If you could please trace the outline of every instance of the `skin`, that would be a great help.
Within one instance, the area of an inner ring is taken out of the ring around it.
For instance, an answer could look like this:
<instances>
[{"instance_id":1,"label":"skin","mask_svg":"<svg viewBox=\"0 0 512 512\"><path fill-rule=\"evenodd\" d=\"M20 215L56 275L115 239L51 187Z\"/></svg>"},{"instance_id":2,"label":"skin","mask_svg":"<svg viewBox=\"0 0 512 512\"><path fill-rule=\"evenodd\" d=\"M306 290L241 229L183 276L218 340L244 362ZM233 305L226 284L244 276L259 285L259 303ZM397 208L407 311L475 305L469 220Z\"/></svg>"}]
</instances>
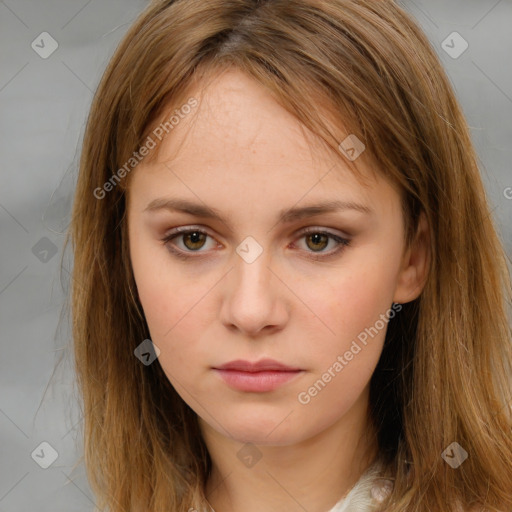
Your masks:
<instances>
[{"instance_id":1,"label":"skin","mask_svg":"<svg viewBox=\"0 0 512 512\"><path fill-rule=\"evenodd\" d=\"M377 321L393 304L411 301L420 294L425 281L428 258L428 232L423 216L415 244L405 248L400 198L396 189L377 174L366 187L356 180L343 156L327 152L319 142L312 146L294 117L277 104L268 92L244 73L229 69L205 87L190 92L201 104L164 139L156 162L139 164L131 176L128 194L128 219L130 256L139 295L154 344L160 349L159 363L183 400L196 412L214 466L205 494L216 512L304 511L326 512L354 485L375 456L377 447L367 416L370 379L382 352L385 327L307 404L298 402L298 393L307 391L350 346L360 333ZM260 393L233 390L211 368L235 359L255 361L267 357L304 370L300 375L273 391ZM288 224L276 223L279 210L341 199L370 207L370 214L348 209L293 221ZM171 197L190 200L219 210L227 222L166 210L144 210L152 200ZM247 263L235 250L248 235L254 238L264 251L253 263ZM209 236L195 239L182 234L166 244L161 240L176 227L202 228ZM301 234L305 227L351 239L349 246L338 245L334 239ZM236 455L242 447L261 458L250 468ZM370 175L370 159L364 152L356 162ZM179 259L167 247L189 253L189 260Z\"/></svg>"}]
</instances>

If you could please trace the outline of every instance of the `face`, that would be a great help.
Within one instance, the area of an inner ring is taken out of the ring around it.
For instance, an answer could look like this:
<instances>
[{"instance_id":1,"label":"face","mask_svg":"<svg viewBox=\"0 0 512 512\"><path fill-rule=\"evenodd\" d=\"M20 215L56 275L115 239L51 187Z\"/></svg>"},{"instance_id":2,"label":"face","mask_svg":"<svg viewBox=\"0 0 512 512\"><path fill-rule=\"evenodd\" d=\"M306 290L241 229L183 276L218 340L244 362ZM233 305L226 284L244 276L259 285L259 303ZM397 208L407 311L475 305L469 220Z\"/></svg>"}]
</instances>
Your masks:
<instances>
[{"instance_id":1,"label":"face","mask_svg":"<svg viewBox=\"0 0 512 512\"><path fill-rule=\"evenodd\" d=\"M199 416L201 424L231 438L256 444L288 445L305 440L336 424L360 401L367 398L368 384L381 354L391 303L411 300L418 295L405 246L399 194L390 184L377 176L365 187L354 177L343 158L311 145L297 123L262 87L241 72L229 70L203 89L190 92L200 102L195 111L184 117L163 142L157 161L139 164L131 177L128 199L129 250L137 289L154 344L160 349L159 362L175 389ZM220 366L237 359L255 362L268 358L290 367L295 371L253 373L217 370ZM305 209L338 201L337 210ZM362 154L358 163L364 168L366 155Z\"/></svg>"}]
</instances>

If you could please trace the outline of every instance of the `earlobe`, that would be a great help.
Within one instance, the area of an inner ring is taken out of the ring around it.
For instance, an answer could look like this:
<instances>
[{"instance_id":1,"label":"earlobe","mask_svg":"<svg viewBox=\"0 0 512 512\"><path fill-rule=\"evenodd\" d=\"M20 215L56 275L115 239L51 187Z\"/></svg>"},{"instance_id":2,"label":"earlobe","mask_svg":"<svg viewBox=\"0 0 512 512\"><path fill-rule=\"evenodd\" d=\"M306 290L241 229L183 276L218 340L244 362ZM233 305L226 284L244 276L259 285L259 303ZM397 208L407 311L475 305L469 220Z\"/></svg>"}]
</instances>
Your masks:
<instances>
[{"instance_id":1,"label":"earlobe","mask_svg":"<svg viewBox=\"0 0 512 512\"><path fill-rule=\"evenodd\" d=\"M397 303L405 303L410 302L418 298L422 291L427 280L430 262L430 232L427 220L424 212L421 213L418 223L418 227L415 238L409 247L405 252L402 262L402 266L397 281L397 285L393 301Z\"/></svg>"}]
</instances>

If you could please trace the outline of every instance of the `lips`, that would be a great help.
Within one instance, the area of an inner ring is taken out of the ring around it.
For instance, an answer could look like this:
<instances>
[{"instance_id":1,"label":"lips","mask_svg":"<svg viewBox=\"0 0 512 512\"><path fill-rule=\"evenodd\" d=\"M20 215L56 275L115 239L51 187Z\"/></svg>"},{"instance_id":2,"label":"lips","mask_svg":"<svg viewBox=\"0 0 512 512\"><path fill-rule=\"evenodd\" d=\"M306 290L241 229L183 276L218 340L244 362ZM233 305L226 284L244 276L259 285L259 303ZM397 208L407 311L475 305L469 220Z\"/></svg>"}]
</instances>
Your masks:
<instances>
[{"instance_id":1,"label":"lips","mask_svg":"<svg viewBox=\"0 0 512 512\"><path fill-rule=\"evenodd\" d=\"M224 382L234 389L245 392L255 392L259 393L272 391L296 378L305 371L297 367L292 367L271 359L264 359L257 362L253 362L242 360L235 360L217 367L212 368Z\"/></svg>"},{"instance_id":2,"label":"lips","mask_svg":"<svg viewBox=\"0 0 512 512\"><path fill-rule=\"evenodd\" d=\"M229 370L247 372L278 371L288 372L299 371L301 370L301 368L289 366L272 359L263 359L256 362L252 362L244 360L235 360L213 368L220 370Z\"/></svg>"}]
</instances>

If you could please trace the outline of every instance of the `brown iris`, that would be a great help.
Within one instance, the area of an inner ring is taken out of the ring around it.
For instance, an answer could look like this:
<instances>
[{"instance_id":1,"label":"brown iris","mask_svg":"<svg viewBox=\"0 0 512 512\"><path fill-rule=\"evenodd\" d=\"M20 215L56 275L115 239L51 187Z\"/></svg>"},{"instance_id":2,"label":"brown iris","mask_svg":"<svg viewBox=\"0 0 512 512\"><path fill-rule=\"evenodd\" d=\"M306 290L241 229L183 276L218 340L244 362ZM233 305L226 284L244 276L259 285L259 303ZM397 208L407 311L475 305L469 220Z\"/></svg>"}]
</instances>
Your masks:
<instances>
[{"instance_id":1,"label":"brown iris","mask_svg":"<svg viewBox=\"0 0 512 512\"><path fill-rule=\"evenodd\" d=\"M194 231L183 235L183 241L186 247L191 250L198 250L204 245L205 241L207 235L198 231ZM189 246L185 241L190 239L192 246Z\"/></svg>"},{"instance_id":2,"label":"brown iris","mask_svg":"<svg viewBox=\"0 0 512 512\"><path fill-rule=\"evenodd\" d=\"M319 244L322 237L325 243L320 249L320 250L325 248L325 247L328 243L329 238L327 235L320 233L315 233L307 236L306 239L308 240L312 239L314 244ZM309 248L314 249L308 245Z\"/></svg>"}]
</instances>

